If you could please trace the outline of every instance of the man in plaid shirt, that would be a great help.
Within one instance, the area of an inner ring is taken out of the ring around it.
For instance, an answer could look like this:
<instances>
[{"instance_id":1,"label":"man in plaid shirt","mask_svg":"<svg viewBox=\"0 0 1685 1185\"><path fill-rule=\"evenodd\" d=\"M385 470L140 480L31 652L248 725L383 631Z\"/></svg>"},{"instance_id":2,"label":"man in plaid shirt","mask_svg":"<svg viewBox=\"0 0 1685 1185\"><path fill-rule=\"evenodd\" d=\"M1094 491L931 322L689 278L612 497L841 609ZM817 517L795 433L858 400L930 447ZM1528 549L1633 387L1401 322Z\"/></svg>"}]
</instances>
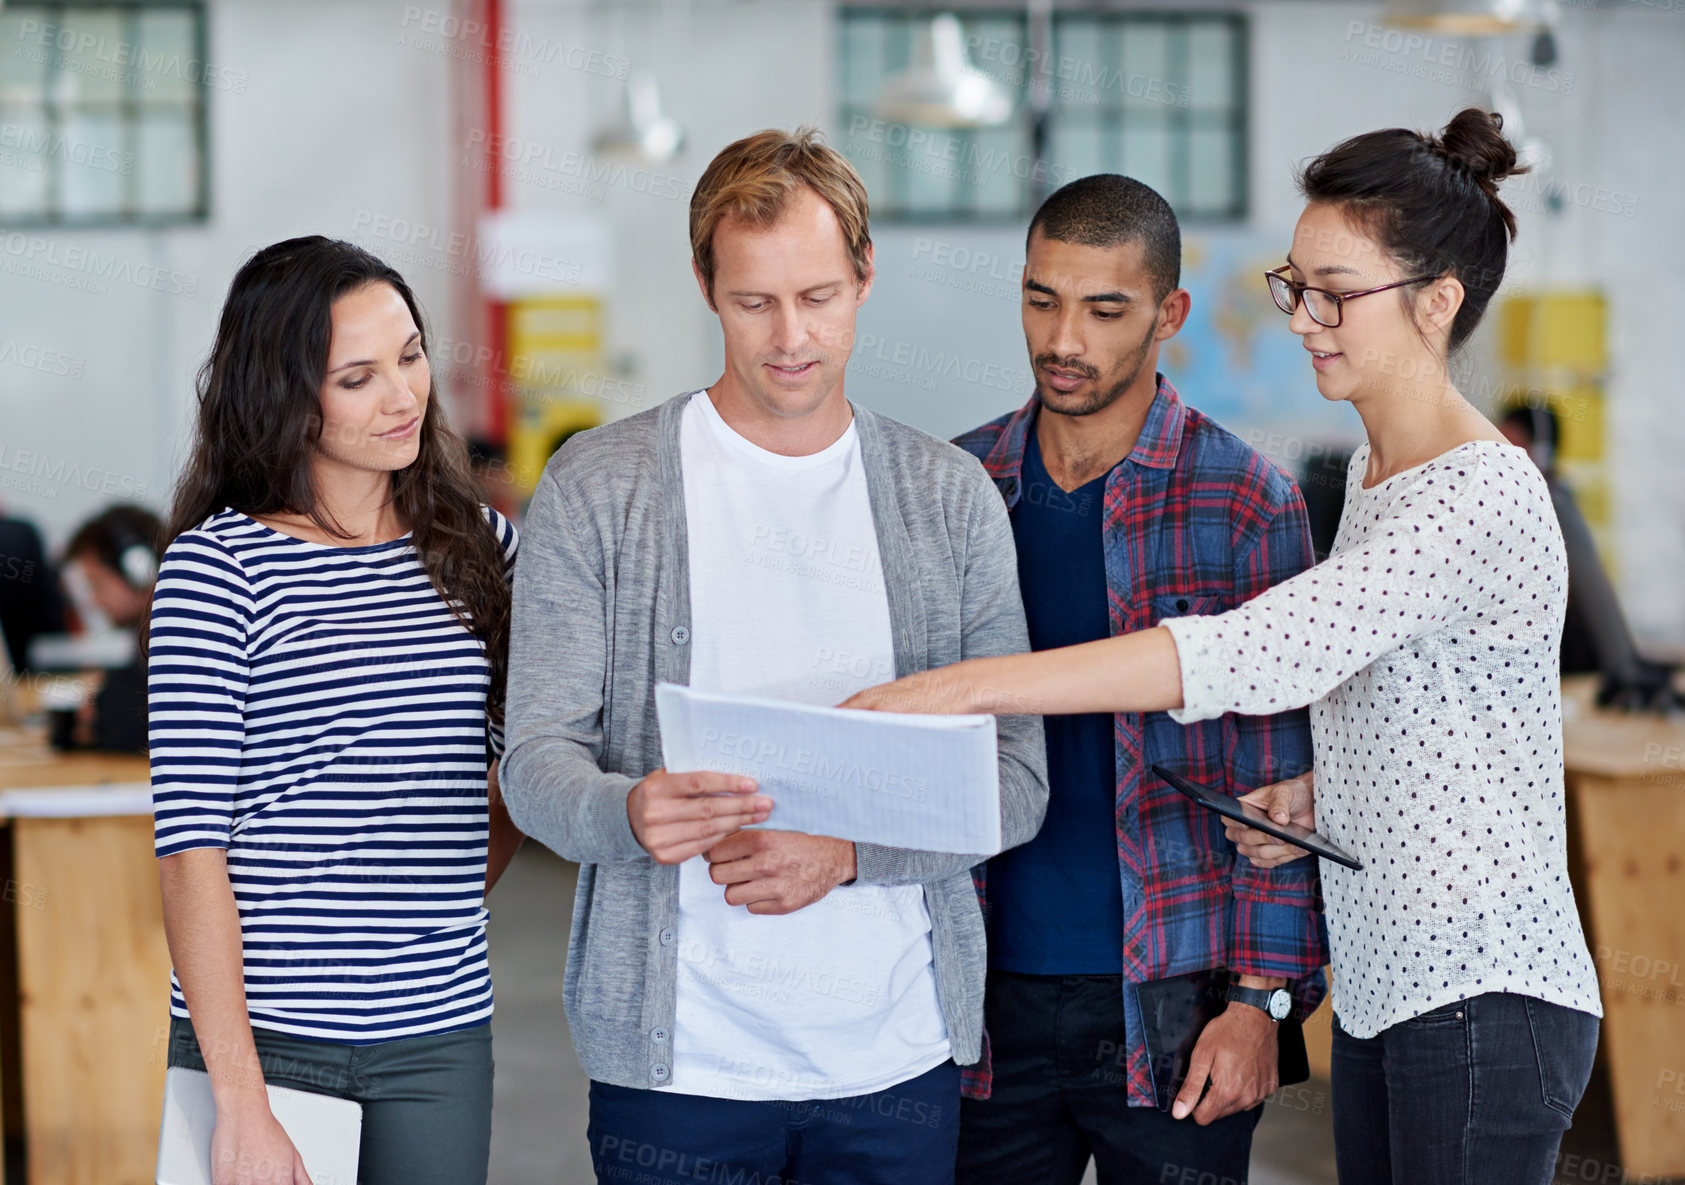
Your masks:
<instances>
[{"instance_id":1,"label":"man in plaid shirt","mask_svg":"<svg viewBox=\"0 0 1685 1185\"><path fill-rule=\"evenodd\" d=\"M1246 1181L1253 1129L1277 1080L1276 989L1287 988L1301 1017L1321 999L1326 946L1311 859L1264 871L1237 857L1216 815L1194 805L1149 772L1156 761L1237 796L1309 770L1313 757L1305 712L1266 717L1229 716L1183 728L1161 713L1046 718L1051 801L1041 833L979 869L989 934L985 1058L967 1073L958 1173L959 1185L1077 1185L1092 1155L1102 1182ZM982 460L1010 507L1032 648L1045 649L1148 628L1171 616L1223 612L1306 568L1314 561L1303 499L1289 476L1182 400L1156 369L1160 346L1185 323L1190 295L1179 286L1180 235L1174 214L1157 192L1127 177L1098 174L1071 183L1050 196L1030 224L1021 313L1037 387L1026 406L955 440ZM1135 984L1214 967L1233 976L1226 1009L1204 1029L1173 1111L1156 1109Z\"/></svg>"}]
</instances>

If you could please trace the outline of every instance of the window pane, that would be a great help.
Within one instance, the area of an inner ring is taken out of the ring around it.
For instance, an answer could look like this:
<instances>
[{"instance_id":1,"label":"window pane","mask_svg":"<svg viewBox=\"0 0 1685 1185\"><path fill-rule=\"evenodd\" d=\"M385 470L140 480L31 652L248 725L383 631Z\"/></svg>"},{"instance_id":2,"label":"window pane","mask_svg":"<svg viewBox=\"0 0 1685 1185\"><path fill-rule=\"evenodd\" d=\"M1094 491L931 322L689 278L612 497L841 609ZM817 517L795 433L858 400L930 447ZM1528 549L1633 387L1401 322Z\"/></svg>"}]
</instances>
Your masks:
<instances>
[{"instance_id":1,"label":"window pane","mask_svg":"<svg viewBox=\"0 0 1685 1185\"><path fill-rule=\"evenodd\" d=\"M884 74L883 54L884 30L882 22L860 19L845 19L842 24L840 49L842 60L839 82L843 102L852 106L867 106Z\"/></svg>"},{"instance_id":2,"label":"window pane","mask_svg":"<svg viewBox=\"0 0 1685 1185\"><path fill-rule=\"evenodd\" d=\"M1063 115L1053 130L1050 149L1053 165L1057 168L1052 179L1058 184L1096 173L1108 171L1108 155L1103 144L1104 128L1099 118L1092 114L1071 112Z\"/></svg>"},{"instance_id":3,"label":"window pane","mask_svg":"<svg viewBox=\"0 0 1685 1185\"><path fill-rule=\"evenodd\" d=\"M1123 145L1122 171L1154 189L1173 205L1179 205L1183 196L1175 191L1173 170L1174 146L1170 127L1165 118L1142 116L1125 127L1122 135Z\"/></svg>"},{"instance_id":4,"label":"window pane","mask_svg":"<svg viewBox=\"0 0 1685 1185\"><path fill-rule=\"evenodd\" d=\"M83 10L67 8L62 10L61 29L53 43L50 66L56 72L50 87L54 100L62 106L92 103L115 104L121 98L125 79L131 77L134 66L133 45L124 41L121 15L113 10Z\"/></svg>"},{"instance_id":5,"label":"window pane","mask_svg":"<svg viewBox=\"0 0 1685 1185\"><path fill-rule=\"evenodd\" d=\"M1164 106L1163 97L1168 84L1181 82L1173 76L1169 29L1162 25L1133 20L1122 23L1121 30L1121 57L1124 86L1123 104L1130 109L1151 109Z\"/></svg>"},{"instance_id":6,"label":"window pane","mask_svg":"<svg viewBox=\"0 0 1685 1185\"><path fill-rule=\"evenodd\" d=\"M904 70L911 63L916 34L912 18L901 17L884 22L885 32L882 62L885 76Z\"/></svg>"},{"instance_id":7,"label":"window pane","mask_svg":"<svg viewBox=\"0 0 1685 1185\"><path fill-rule=\"evenodd\" d=\"M103 109L83 117L67 116L60 119L61 132L54 134L49 142L49 168L57 169L59 192L64 203L76 202L80 213L105 213L121 209L124 203L126 179L134 172L134 157L124 143L122 121L115 111Z\"/></svg>"},{"instance_id":8,"label":"window pane","mask_svg":"<svg viewBox=\"0 0 1685 1185\"><path fill-rule=\"evenodd\" d=\"M1116 104L1116 96L1105 94L1104 82L1115 73L1115 52L1108 52L1111 30L1095 19L1072 18L1058 21L1055 28L1053 95L1057 106L1089 110L1101 104Z\"/></svg>"},{"instance_id":9,"label":"window pane","mask_svg":"<svg viewBox=\"0 0 1685 1185\"><path fill-rule=\"evenodd\" d=\"M197 98L198 82L202 79L203 64L197 60L193 13L180 9L161 9L140 12L137 20L139 53L135 70L141 77L138 97L145 103L171 103L190 104Z\"/></svg>"},{"instance_id":10,"label":"window pane","mask_svg":"<svg viewBox=\"0 0 1685 1185\"><path fill-rule=\"evenodd\" d=\"M43 34L39 27L42 22L32 15L31 32L26 33L24 27L25 15L13 12L0 12L0 102L38 104L44 101L47 64L51 51L50 47L40 44Z\"/></svg>"},{"instance_id":11,"label":"window pane","mask_svg":"<svg viewBox=\"0 0 1685 1185\"><path fill-rule=\"evenodd\" d=\"M61 123L63 138L59 161L59 201L61 210L68 216L89 217L121 211L124 205L124 175L119 168L95 167L94 161L110 162L110 154L120 152L122 129L118 115L85 113L65 118Z\"/></svg>"},{"instance_id":12,"label":"window pane","mask_svg":"<svg viewBox=\"0 0 1685 1185\"><path fill-rule=\"evenodd\" d=\"M1189 206L1192 211L1207 213L1225 213L1235 200L1236 180L1234 173L1234 139L1225 128L1196 128L1191 131L1189 152L1190 182Z\"/></svg>"},{"instance_id":13,"label":"window pane","mask_svg":"<svg viewBox=\"0 0 1685 1185\"><path fill-rule=\"evenodd\" d=\"M964 167L956 162L962 158L966 138L928 128L910 128L904 142L894 152L891 168L902 173L906 208L913 213L941 214L954 208L956 195L960 192L955 179ZM958 204L962 210L970 205L970 195L966 194Z\"/></svg>"},{"instance_id":14,"label":"window pane","mask_svg":"<svg viewBox=\"0 0 1685 1185\"><path fill-rule=\"evenodd\" d=\"M1191 91L1189 105L1196 110L1227 109L1235 103L1234 45L1230 26L1226 23L1201 23L1191 27L1188 34L1188 84Z\"/></svg>"},{"instance_id":15,"label":"window pane","mask_svg":"<svg viewBox=\"0 0 1685 1185\"><path fill-rule=\"evenodd\" d=\"M1014 216L1024 207L1027 180L1034 163L1029 153L1028 139L1019 124L1000 128L981 129L974 133L971 151L958 160L962 183L973 191L973 207L977 212Z\"/></svg>"},{"instance_id":16,"label":"window pane","mask_svg":"<svg viewBox=\"0 0 1685 1185\"><path fill-rule=\"evenodd\" d=\"M140 212L148 214L192 213L197 203L199 190L199 165L194 122L189 113L164 111L143 113L137 128L138 166L137 206Z\"/></svg>"},{"instance_id":17,"label":"window pane","mask_svg":"<svg viewBox=\"0 0 1685 1185\"><path fill-rule=\"evenodd\" d=\"M0 215L42 217L47 211L50 158L46 154L49 132L44 108L8 107L0 127Z\"/></svg>"},{"instance_id":18,"label":"window pane","mask_svg":"<svg viewBox=\"0 0 1685 1185\"><path fill-rule=\"evenodd\" d=\"M1027 69L1027 47L1023 23L1020 19L981 15L969 15L963 21L964 43L970 65L1016 96L1020 94L1031 74Z\"/></svg>"},{"instance_id":19,"label":"window pane","mask_svg":"<svg viewBox=\"0 0 1685 1185\"><path fill-rule=\"evenodd\" d=\"M873 140L872 114L863 107L844 110L843 139L839 147L861 175L874 215L887 206L890 199L888 184L887 150L881 139Z\"/></svg>"}]
</instances>

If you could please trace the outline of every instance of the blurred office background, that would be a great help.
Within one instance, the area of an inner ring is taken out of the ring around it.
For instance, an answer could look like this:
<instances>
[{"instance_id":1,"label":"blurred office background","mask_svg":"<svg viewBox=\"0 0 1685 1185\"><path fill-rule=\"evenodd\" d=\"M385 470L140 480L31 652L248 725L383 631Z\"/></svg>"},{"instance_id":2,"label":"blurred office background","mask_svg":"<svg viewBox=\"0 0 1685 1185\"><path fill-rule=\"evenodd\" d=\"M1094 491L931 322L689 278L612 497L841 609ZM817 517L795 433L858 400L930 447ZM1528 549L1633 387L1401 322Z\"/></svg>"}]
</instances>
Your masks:
<instances>
[{"instance_id":1,"label":"blurred office background","mask_svg":"<svg viewBox=\"0 0 1685 1185\"><path fill-rule=\"evenodd\" d=\"M35 660L11 637L13 747L32 744L65 668L90 661L110 622L62 552L77 526L116 502L165 509L193 419L193 389L231 273L258 246L305 232L347 237L385 257L410 279L429 316L434 371L460 428L478 442L489 489L516 511L547 456L570 432L635 412L718 377L719 332L691 277L685 210L693 183L718 148L761 127L815 124L860 168L871 193L878 282L863 311L847 391L858 402L946 437L1019 405L1030 391L1017 310L1027 216L1051 187L1093 171L1125 171L1161 189L1181 215L1193 318L1161 363L1184 396L1304 478L1308 495L1337 498L1337 457L1360 437L1355 414L1325 404L1259 273L1282 262L1297 213L1294 167L1348 135L1394 124L1432 131L1469 103L1497 110L1535 170L1504 188L1521 222L1510 277L1459 369L1462 389L1496 417L1521 407L1552 445L1623 627L1573 708L1590 779L1633 798L1581 872L1624 876L1625 889L1597 890L1592 926L1608 1000L1632 1006L1624 1064L1603 1071L1559 1180L1685 1177L1685 932L1675 920L1684 827L1681 745L1664 715L1619 717L1592 702L1630 689L1635 654L1655 680L1685 647L1685 436L1678 363L1684 295L1685 0L1217 0L963 3L933 8L798 0L202 0L0 5L0 517L34 525L0 556L0 609L60 590L52 618L6 628L50 635ZM143 1134L163 995L125 987L158 951L149 933L141 767L115 765L57 776L22 758L0 769L0 812L11 816L0 982L0 1080L11 1171L32 1181L144 1181L114 1167ZM549 854L528 849L493 900L500 1071L494 1179L501 1184L585 1180L583 1088L558 1003L573 873ZM1327 1084L1316 1081L1267 1108L1256 1181L1331 1182ZM129 788L130 829L97 840L138 870L83 909L72 891L92 829L120 813L106 800L61 810L27 795L77 781ZM133 1065L73 1080L78 1059L109 1057L88 1034L125 1008L130 1019L157 1014ZM128 911L136 946L81 959L79 930ZM26 820L78 828L25 853ZM1654 685L1627 701L1665 702Z\"/></svg>"}]
</instances>

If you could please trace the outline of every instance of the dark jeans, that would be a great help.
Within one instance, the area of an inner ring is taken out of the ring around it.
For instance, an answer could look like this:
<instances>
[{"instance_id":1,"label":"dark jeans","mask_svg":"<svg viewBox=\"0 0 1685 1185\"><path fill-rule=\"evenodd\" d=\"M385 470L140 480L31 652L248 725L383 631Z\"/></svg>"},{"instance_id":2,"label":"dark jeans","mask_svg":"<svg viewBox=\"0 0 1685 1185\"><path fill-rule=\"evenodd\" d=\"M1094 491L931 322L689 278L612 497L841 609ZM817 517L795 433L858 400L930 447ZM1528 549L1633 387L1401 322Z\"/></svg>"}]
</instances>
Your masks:
<instances>
[{"instance_id":1,"label":"dark jeans","mask_svg":"<svg viewBox=\"0 0 1685 1185\"><path fill-rule=\"evenodd\" d=\"M992 1055L993 1089L990 1099L962 1102L958 1185L1078 1185L1092 1156L1100 1185L1158 1185L1162 1182L1213 1185L1246 1185L1252 1137L1262 1106L1199 1127L1192 1118L1178 1120L1152 1106L1128 1106L1123 980L1118 975L1034 976L994 972L988 974L985 1010Z\"/></svg>"},{"instance_id":2,"label":"dark jeans","mask_svg":"<svg viewBox=\"0 0 1685 1185\"><path fill-rule=\"evenodd\" d=\"M358 1178L360 1185L484 1185L488 1175L493 1073L491 1032L489 1022L465 1029L362 1046L307 1040L256 1027L252 1030L266 1083L355 1100L363 1106ZM201 1070L206 1068L191 1022L171 1017L168 1065Z\"/></svg>"},{"instance_id":3,"label":"dark jeans","mask_svg":"<svg viewBox=\"0 0 1685 1185\"><path fill-rule=\"evenodd\" d=\"M598 1183L695 1185L699 1182L754 1182L758 1185L952 1185L958 1124L959 1070L951 1061L905 1082L876 1093L835 1099L804 1101L744 1101L591 1083L588 1135Z\"/></svg>"},{"instance_id":4,"label":"dark jeans","mask_svg":"<svg viewBox=\"0 0 1685 1185\"><path fill-rule=\"evenodd\" d=\"M1600 1025L1593 1015L1521 995L1490 993L1431 1010L1366 1039L1354 1038L1334 1023L1332 1054L1333 1111L1338 1175L1344 1185L1550 1185L1558 1146L1589 1079Z\"/></svg>"}]
</instances>

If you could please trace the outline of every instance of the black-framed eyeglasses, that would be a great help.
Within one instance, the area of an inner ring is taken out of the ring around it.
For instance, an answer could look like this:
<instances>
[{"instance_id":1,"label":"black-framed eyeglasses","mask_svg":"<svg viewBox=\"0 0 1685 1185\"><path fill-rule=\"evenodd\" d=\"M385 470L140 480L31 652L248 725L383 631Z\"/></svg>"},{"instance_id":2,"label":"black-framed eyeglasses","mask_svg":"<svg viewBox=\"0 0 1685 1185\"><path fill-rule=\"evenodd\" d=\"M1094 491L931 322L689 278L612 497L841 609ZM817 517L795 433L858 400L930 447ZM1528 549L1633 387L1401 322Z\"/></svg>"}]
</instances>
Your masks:
<instances>
[{"instance_id":1,"label":"black-framed eyeglasses","mask_svg":"<svg viewBox=\"0 0 1685 1185\"><path fill-rule=\"evenodd\" d=\"M1325 327L1336 328L1342 324L1344 302L1364 296L1412 284L1441 279L1443 275L1432 275L1397 281L1358 292L1339 293L1306 285L1292 280L1285 275L1291 264L1264 272L1274 302L1286 315L1294 313L1302 299L1308 313L1315 322Z\"/></svg>"}]
</instances>

